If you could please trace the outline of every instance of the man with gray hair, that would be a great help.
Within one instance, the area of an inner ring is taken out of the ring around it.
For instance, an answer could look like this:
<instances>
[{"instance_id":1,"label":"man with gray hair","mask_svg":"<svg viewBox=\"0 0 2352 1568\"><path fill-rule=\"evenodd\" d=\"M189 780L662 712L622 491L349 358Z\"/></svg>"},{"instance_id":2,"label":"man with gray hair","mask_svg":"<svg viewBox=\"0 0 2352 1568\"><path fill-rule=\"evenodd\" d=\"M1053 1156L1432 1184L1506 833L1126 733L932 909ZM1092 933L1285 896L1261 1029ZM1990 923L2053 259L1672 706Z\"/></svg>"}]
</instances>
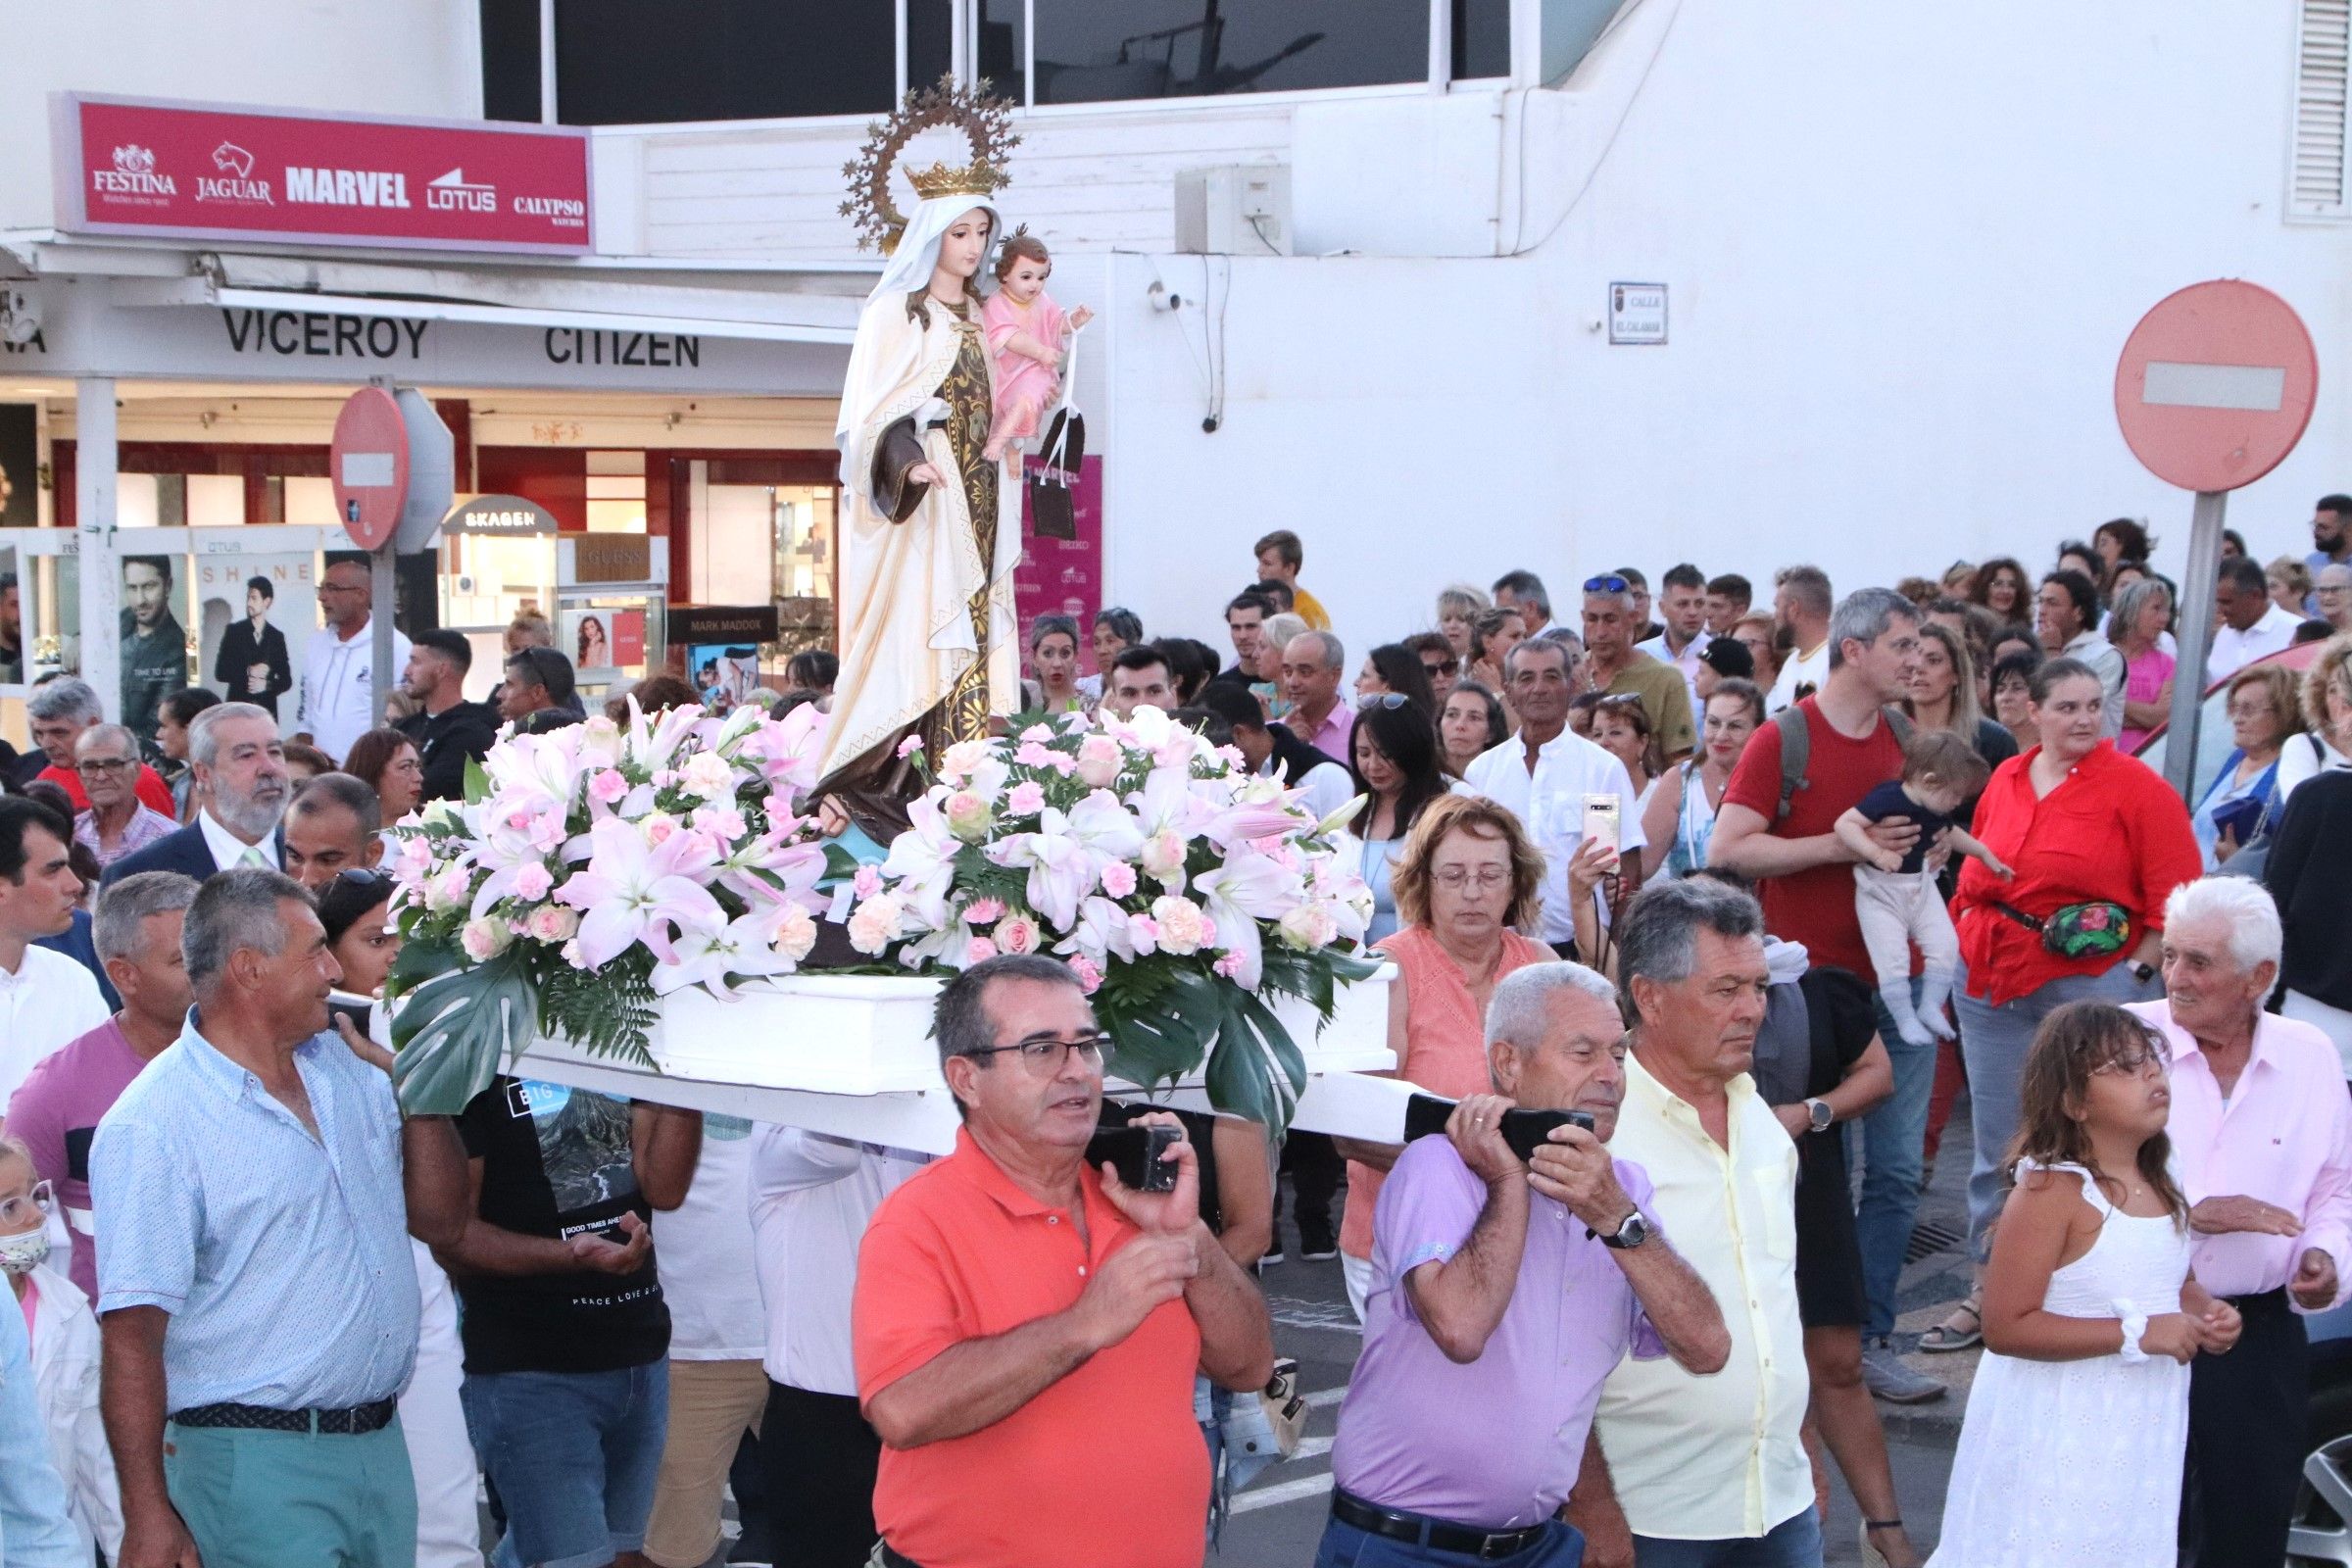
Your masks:
<instances>
[{"instance_id":1,"label":"man with gray hair","mask_svg":"<svg viewBox=\"0 0 2352 1568\"><path fill-rule=\"evenodd\" d=\"M1884 781L1901 778L1911 723L1899 708L1921 660L1920 612L1915 603L1888 589L1867 587L1842 600L1827 623L1827 675L1819 691L1763 725L1749 742L1724 791L1708 861L1757 883L1768 928L1777 938L1804 945L1812 963L1869 977L1876 973L1857 916L1853 873L1859 856L1834 832L1838 818ZM1864 1374L1875 1395L1899 1403L1943 1397L1944 1385L1906 1366L1892 1348L1897 1287L1924 1182L1925 1130L1935 1078L1936 1048L1904 1041L1882 1001L1875 1005L1894 1074L1894 1093L1863 1118L1864 1175L1857 1222L1868 1309L1864 1332ZM1900 817L1870 825L1872 842L1906 855L1920 838L1917 824Z\"/></svg>"},{"instance_id":2,"label":"man with gray hair","mask_svg":"<svg viewBox=\"0 0 2352 1568\"><path fill-rule=\"evenodd\" d=\"M77 813L91 805L78 773L75 745L82 732L105 721L100 700L93 687L75 677L56 678L35 689L25 702L30 733L48 760L29 782L49 781L64 789ZM137 769L136 792L141 804L170 817L175 813L169 786L153 768L141 763Z\"/></svg>"},{"instance_id":3,"label":"man with gray hair","mask_svg":"<svg viewBox=\"0 0 2352 1568\"><path fill-rule=\"evenodd\" d=\"M103 723L84 729L75 740L75 764L90 805L74 816L74 841L88 849L101 868L176 831L178 824L168 814L154 810L138 799L134 787L141 767L137 740L125 726Z\"/></svg>"},{"instance_id":4,"label":"man with gray hair","mask_svg":"<svg viewBox=\"0 0 2352 1568\"><path fill-rule=\"evenodd\" d=\"M1649 729L1664 760L1671 764L1689 756L1695 749L1695 733L1688 688L1679 669L1635 648L1642 630L1634 578L1620 571L1591 577L1584 584L1583 621L1590 689L1638 701L1649 720Z\"/></svg>"},{"instance_id":5,"label":"man with gray hair","mask_svg":"<svg viewBox=\"0 0 2352 1568\"><path fill-rule=\"evenodd\" d=\"M1551 622L1551 603L1543 580L1533 570L1515 569L1499 576L1492 586L1493 601L1496 609L1514 610L1520 614L1524 628L1524 637L1531 639L1540 635Z\"/></svg>"},{"instance_id":6,"label":"man with gray hair","mask_svg":"<svg viewBox=\"0 0 2352 1568\"><path fill-rule=\"evenodd\" d=\"M405 1231L431 1246L454 1245L464 1229L463 1211L404 1186L403 1169L449 1132L440 1117L403 1124L388 1078L328 1032L327 993L340 973L307 893L273 869L228 870L201 888L185 913L182 948L194 1004L177 1039L127 1087L99 1128L90 1159L97 1217L105 1420L122 1483L125 1563L230 1562L297 1568L327 1562L393 1568L416 1557L416 1494L394 1405L413 1366L419 1331L419 1295Z\"/></svg>"},{"instance_id":7,"label":"man with gray hair","mask_svg":"<svg viewBox=\"0 0 2352 1568\"><path fill-rule=\"evenodd\" d=\"M198 889L195 880L171 872L148 872L117 882L100 896L93 927L95 950L122 1004L118 1012L40 1061L6 1102L5 1126L30 1148L37 1176L52 1183L71 1245L70 1278L94 1301L98 1297L94 1216L89 1185L91 1149L100 1121L139 1072L178 1036L192 1002L181 953L182 919Z\"/></svg>"},{"instance_id":8,"label":"man with gray hair","mask_svg":"<svg viewBox=\"0 0 2352 1568\"><path fill-rule=\"evenodd\" d=\"M2275 903L2261 884L2240 877L2211 876L2177 887L2167 903L2163 939L2164 1000L2128 1005L2162 1034L2170 1050L2171 1109L2167 1129L2191 1229L2200 1239L2192 1263L2198 1283L2238 1309L2245 1328L2228 1356L2199 1355L2191 1365L2188 1448L2182 1505L2193 1560L2205 1563L2277 1563L2283 1557L2306 1446L2309 1354L2302 1316L2341 1304L2352 1282L2352 1111L2335 1048L2319 1027L2264 1011L2278 971L2282 930Z\"/></svg>"},{"instance_id":9,"label":"man with gray hair","mask_svg":"<svg viewBox=\"0 0 2352 1568\"><path fill-rule=\"evenodd\" d=\"M291 780L275 721L260 707L242 703L221 703L202 710L188 726L190 765L205 804L192 823L107 867L102 884L144 871L172 870L203 880L217 871L240 866L278 869L283 865L281 819L291 797Z\"/></svg>"},{"instance_id":10,"label":"man with gray hair","mask_svg":"<svg viewBox=\"0 0 2352 1568\"><path fill-rule=\"evenodd\" d=\"M1352 710L1342 699L1340 689L1346 655L1344 644L1337 636L1325 631L1309 631L1293 638L1284 649L1281 665L1284 694L1294 707L1283 719L1303 742L1345 766L1351 765Z\"/></svg>"},{"instance_id":11,"label":"man with gray hair","mask_svg":"<svg viewBox=\"0 0 2352 1568\"><path fill-rule=\"evenodd\" d=\"M1722 1367L1730 1346L1722 1315L1705 1285L1657 1231L1645 1209L1650 1184L1639 1166L1610 1156L1625 1082L1625 1036L1614 986L1579 963L1526 965L1497 983L1486 1018L1492 1095L1469 1095L1450 1113L1445 1135L1411 1143L1394 1164L1378 1204L1363 1350L1350 1381L1333 1454L1336 1488L1317 1564L1352 1564L1370 1544L1384 1562L1458 1562L1462 1553L1522 1568L1566 1568L1583 1554L1579 1532L1555 1517L1574 1487L1602 1382L1628 1353L1644 1360L1669 1354L1694 1375ZM1503 1114L1512 1110L1581 1113L1586 1123L1558 1125L1525 1161L1502 1135Z\"/></svg>"},{"instance_id":12,"label":"man with gray hair","mask_svg":"<svg viewBox=\"0 0 2352 1568\"><path fill-rule=\"evenodd\" d=\"M1706 1377L1670 1361L1627 1360L1601 1391L1595 1435L1569 1517L1601 1543L1594 1555L1624 1562L1629 1528L1634 1556L1646 1567L1812 1568L1822 1556L1810 1465L1800 1436L1810 1394L1794 1275L1797 1151L1749 1074L1769 985L1762 910L1745 893L1707 878L1654 884L1634 901L1617 925L1619 964L1634 1025L1614 1152L1643 1170L1653 1187L1652 1209L1724 1311L1730 1348L1720 1370Z\"/></svg>"}]
</instances>

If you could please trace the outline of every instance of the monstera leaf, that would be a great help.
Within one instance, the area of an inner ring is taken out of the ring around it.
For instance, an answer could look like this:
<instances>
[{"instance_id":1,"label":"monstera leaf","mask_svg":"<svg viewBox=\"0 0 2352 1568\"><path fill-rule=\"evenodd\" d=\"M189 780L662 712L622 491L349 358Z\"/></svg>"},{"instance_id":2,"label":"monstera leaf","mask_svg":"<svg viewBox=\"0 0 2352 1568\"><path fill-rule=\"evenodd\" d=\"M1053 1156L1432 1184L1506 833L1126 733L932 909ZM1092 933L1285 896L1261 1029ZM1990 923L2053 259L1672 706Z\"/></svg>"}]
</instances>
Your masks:
<instances>
[{"instance_id":1,"label":"monstera leaf","mask_svg":"<svg viewBox=\"0 0 2352 1568\"><path fill-rule=\"evenodd\" d=\"M403 998L392 1026L396 1054L392 1073L401 1103L413 1114L456 1115L493 1083L504 1056L513 1056L531 1038L537 1023L537 997L529 976L513 951L469 967L459 967L425 944L413 944L404 951L394 972Z\"/></svg>"}]
</instances>

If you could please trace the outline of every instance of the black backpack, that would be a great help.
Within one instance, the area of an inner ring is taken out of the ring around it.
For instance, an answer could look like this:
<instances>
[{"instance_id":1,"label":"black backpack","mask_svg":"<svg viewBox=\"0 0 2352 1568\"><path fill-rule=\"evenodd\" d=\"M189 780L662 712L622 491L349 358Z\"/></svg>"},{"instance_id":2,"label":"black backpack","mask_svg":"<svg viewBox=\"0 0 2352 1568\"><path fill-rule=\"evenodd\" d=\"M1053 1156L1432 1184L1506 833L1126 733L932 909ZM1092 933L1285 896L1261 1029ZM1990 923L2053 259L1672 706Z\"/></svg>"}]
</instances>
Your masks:
<instances>
[{"instance_id":1,"label":"black backpack","mask_svg":"<svg viewBox=\"0 0 2352 1568\"><path fill-rule=\"evenodd\" d=\"M1806 774L1809 763L1810 745L1809 722L1798 707L1792 706L1777 716L1781 755L1781 788L1775 822L1788 818L1797 790L1811 787ZM1883 707L1880 713L1899 746L1907 748L1916 729L1910 716L1894 707Z\"/></svg>"}]
</instances>

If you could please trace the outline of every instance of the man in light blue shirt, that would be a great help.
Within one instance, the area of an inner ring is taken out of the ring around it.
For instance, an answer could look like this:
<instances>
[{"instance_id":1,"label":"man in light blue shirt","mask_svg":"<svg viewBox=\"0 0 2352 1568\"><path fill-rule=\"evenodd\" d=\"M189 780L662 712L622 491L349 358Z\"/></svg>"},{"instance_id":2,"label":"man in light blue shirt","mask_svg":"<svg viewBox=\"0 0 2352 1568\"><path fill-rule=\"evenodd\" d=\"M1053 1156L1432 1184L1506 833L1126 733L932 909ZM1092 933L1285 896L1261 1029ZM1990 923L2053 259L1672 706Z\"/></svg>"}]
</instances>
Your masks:
<instances>
[{"instance_id":1,"label":"man in light blue shirt","mask_svg":"<svg viewBox=\"0 0 2352 1568\"><path fill-rule=\"evenodd\" d=\"M15 1568L88 1568L89 1558L70 1521L68 1494L55 1466L35 1382L24 1320L15 1301L0 1295L0 1562Z\"/></svg>"},{"instance_id":2,"label":"man in light blue shirt","mask_svg":"<svg viewBox=\"0 0 2352 1568\"><path fill-rule=\"evenodd\" d=\"M250 867L214 876L186 912L182 948L196 1004L179 1039L155 1058L103 1119L94 1142L90 1181L98 1222L106 1423L122 1484L126 1561L177 1562L193 1548L207 1561L309 1568L323 1562L406 1568L415 1555L416 1495L393 1402L410 1376L419 1333L419 1297L406 1231L430 1244L454 1241L461 1218L422 1206L412 1223L403 1192L404 1139L451 1136L443 1119L403 1126L388 1078L326 1032L325 995L340 974L307 894L279 872Z\"/></svg>"}]
</instances>

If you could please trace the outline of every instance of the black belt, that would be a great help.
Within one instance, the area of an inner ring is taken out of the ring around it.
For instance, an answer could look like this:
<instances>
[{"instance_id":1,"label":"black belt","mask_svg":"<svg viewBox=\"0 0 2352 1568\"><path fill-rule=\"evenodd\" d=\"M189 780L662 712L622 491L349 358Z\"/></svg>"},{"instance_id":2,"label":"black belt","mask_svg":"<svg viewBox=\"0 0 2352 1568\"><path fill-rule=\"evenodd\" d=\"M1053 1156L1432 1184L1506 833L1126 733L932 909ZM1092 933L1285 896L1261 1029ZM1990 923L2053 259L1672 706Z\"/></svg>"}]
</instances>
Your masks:
<instances>
[{"instance_id":1,"label":"black belt","mask_svg":"<svg viewBox=\"0 0 2352 1568\"><path fill-rule=\"evenodd\" d=\"M886 1542L878 1544L879 1558L883 1568L919 1568L921 1567L892 1548Z\"/></svg>"},{"instance_id":2,"label":"black belt","mask_svg":"<svg viewBox=\"0 0 2352 1568\"><path fill-rule=\"evenodd\" d=\"M367 1435L388 1427L396 1412L396 1399L389 1398L345 1408L281 1409L237 1403L219 1403L179 1410L169 1417L171 1423L187 1428L238 1429L341 1435Z\"/></svg>"},{"instance_id":3,"label":"black belt","mask_svg":"<svg viewBox=\"0 0 2352 1568\"><path fill-rule=\"evenodd\" d=\"M1407 1511L1382 1507L1334 1488L1331 1514L1343 1523L1384 1538L1487 1559L1502 1558L1521 1552L1537 1543L1545 1532L1545 1524L1490 1532Z\"/></svg>"},{"instance_id":4,"label":"black belt","mask_svg":"<svg viewBox=\"0 0 2352 1568\"><path fill-rule=\"evenodd\" d=\"M2244 1318L2265 1317L2292 1313L2286 1289L2280 1286L2270 1291L2253 1295L2224 1298Z\"/></svg>"}]
</instances>

